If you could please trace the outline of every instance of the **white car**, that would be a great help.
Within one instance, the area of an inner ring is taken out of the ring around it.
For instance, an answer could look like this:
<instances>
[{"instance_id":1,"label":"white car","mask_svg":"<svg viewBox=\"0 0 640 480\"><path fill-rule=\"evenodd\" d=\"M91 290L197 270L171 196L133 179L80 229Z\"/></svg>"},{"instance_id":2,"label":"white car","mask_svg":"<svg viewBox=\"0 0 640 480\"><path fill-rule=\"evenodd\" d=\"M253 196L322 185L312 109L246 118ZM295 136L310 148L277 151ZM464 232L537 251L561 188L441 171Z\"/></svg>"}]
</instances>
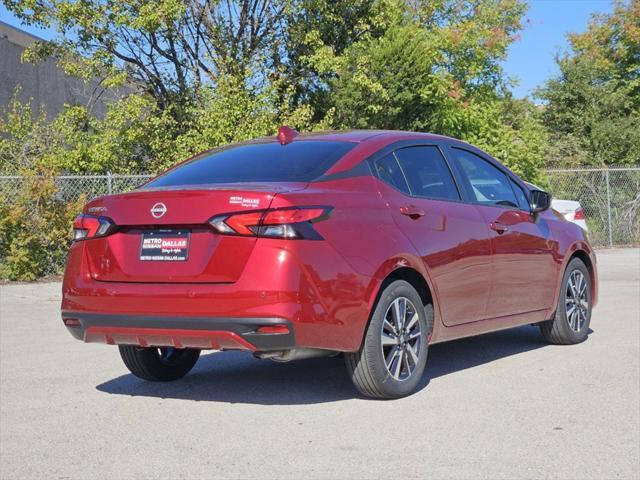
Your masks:
<instances>
[{"instance_id":1,"label":"white car","mask_svg":"<svg viewBox=\"0 0 640 480\"><path fill-rule=\"evenodd\" d=\"M562 214L565 218L567 220L576 224L586 231L588 231L588 228L585 219L584 211L581 205L578 201L557 199L552 198L551 208Z\"/></svg>"},{"instance_id":2,"label":"white car","mask_svg":"<svg viewBox=\"0 0 640 480\"><path fill-rule=\"evenodd\" d=\"M551 208L564 216L566 220L576 224L586 231L588 231L588 228L585 219L584 211L581 205L578 201L557 199L552 197ZM528 182L525 182L530 188L538 190L544 190Z\"/></svg>"}]
</instances>

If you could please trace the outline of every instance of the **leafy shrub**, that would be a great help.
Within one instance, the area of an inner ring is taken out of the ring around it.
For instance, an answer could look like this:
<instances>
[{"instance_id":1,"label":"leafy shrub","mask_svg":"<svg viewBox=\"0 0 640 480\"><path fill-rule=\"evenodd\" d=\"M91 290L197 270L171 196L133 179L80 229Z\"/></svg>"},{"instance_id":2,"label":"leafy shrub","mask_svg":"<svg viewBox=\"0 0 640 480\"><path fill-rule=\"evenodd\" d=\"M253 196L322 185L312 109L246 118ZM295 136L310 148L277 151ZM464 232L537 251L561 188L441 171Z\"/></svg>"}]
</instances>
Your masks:
<instances>
[{"instance_id":1,"label":"leafy shrub","mask_svg":"<svg viewBox=\"0 0 640 480\"><path fill-rule=\"evenodd\" d=\"M80 210L85 201L84 196L73 202L64 202L57 198L57 189L52 174L44 175L32 172L25 177L24 188L12 198L0 197L0 277L12 280L32 281L44 276L61 273L64 267L74 217Z\"/></svg>"}]
</instances>

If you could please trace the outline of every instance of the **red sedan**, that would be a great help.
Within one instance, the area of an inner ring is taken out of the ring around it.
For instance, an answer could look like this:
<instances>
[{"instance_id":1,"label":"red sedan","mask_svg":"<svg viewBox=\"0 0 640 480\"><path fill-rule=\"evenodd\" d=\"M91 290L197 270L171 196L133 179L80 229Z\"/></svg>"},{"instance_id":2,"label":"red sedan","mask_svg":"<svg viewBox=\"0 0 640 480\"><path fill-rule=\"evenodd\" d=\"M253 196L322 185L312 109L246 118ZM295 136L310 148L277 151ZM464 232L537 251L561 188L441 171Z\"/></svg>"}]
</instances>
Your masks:
<instances>
[{"instance_id":1,"label":"red sedan","mask_svg":"<svg viewBox=\"0 0 640 480\"><path fill-rule=\"evenodd\" d=\"M396 398L412 393L422 378L430 344L527 324L538 324L546 341L572 345L587 339L591 313L597 297L596 259L583 230L550 209L550 194L532 188L488 154L459 140L431 134L385 131L356 131L303 135L282 126L277 136L219 148L195 156L130 193L102 197L89 202L74 223L74 234L63 285L62 319L71 334L79 340L118 345L124 363L135 376L152 381L178 380L191 370L203 349L251 351L254 356L279 361L343 354L349 376L362 394L379 398Z\"/></svg>"}]
</instances>

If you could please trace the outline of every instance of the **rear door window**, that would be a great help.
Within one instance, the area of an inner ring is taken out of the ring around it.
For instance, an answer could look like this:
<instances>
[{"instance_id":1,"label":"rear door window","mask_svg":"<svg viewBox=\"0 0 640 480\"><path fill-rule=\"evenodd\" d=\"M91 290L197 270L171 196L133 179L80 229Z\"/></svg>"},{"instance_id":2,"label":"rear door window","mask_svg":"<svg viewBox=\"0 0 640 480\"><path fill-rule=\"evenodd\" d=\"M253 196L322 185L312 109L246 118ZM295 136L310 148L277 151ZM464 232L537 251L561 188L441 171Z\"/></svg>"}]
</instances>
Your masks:
<instances>
[{"instance_id":1,"label":"rear door window","mask_svg":"<svg viewBox=\"0 0 640 480\"><path fill-rule=\"evenodd\" d=\"M309 182L321 176L343 156L357 144L349 142L315 141L300 140L284 145L277 143L259 143L238 145L202 154L153 180L144 187L149 188L174 186L248 182Z\"/></svg>"},{"instance_id":2,"label":"rear door window","mask_svg":"<svg viewBox=\"0 0 640 480\"><path fill-rule=\"evenodd\" d=\"M444 158L436 146L414 146L400 149L395 152L396 156L409 185L411 194L418 197L448 200L460 200L460 196L451 172Z\"/></svg>"}]
</instances>

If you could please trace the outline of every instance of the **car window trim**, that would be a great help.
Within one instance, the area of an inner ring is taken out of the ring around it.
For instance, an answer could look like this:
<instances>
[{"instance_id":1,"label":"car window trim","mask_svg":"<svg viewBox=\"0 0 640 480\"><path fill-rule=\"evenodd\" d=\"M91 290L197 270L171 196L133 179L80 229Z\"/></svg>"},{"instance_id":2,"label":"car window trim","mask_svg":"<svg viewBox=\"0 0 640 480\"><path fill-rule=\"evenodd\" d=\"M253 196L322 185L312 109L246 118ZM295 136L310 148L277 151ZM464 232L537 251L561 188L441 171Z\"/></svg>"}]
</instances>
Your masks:
<instances>
[{"instance_id":1,"label":"car window trim","mask_svg":"<svg viewBox=\"0 0 640 480\"><path fill-rule=\"evenodd\" d=\"M508 176L509 183L512 190L516 198L517 201L518 197L515 191L515 188L519 188L521 192L522 192L529 207L526 211L518 205L518 210L524 212L531 213L530 201L524 189L521 188L513 178L509 177Z\"/></svg>"},{"instance_id":2,"label":"car window trim","mask_svg":"<svg viewBox=\"0 0 640 480\"><path fill-rule=\"evenodd\" d=\"M414 197L412 190L411 185L404 170L396 153L399 150L394 150L391 154L395 160L401 173L406 185L410 196Z\"/></svg>"},{"instance_id":3,"label":"car window trim","mask_svg":"<svg viewBox=\"0 0 640 480\"><path fill-rule=\"evenodd\" d=\"M370 170L372 170L375 177L383 183L388 186L392 188L402 194L406 196L407 192L401 190L394 185L384 180L379 174L375 164L379 161L389 156L392 156L401 173L405 183L408 192L411 192L410 186L406 177L399 163L398 158L394 155L394 151L389 152L376 158L371 162L375 165L370 166Z\"/></svg>"}]
</instances>

